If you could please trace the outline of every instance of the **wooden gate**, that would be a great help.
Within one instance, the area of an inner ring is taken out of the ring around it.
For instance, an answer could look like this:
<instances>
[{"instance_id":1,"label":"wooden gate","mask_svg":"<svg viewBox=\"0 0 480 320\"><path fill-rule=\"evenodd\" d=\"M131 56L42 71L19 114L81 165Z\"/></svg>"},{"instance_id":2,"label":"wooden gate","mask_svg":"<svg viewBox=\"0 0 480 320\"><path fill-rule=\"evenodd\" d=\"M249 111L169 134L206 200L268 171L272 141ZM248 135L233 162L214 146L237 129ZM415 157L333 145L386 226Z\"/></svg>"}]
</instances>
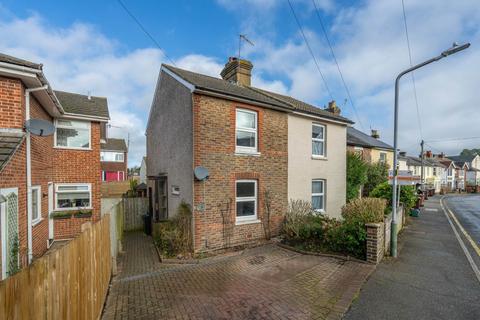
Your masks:
<instances>
[{"instance_id":1,"label":"wooden gate","mask_svg":"<svg viewBox=\"0 0 480 320\"><path fill-rule=\"evenodd\" d=\"M148 198L142 197L123 197L124 219L124 230L126 231L141 230L143 227L143 215L148 214Z\"/></svg>"}]
</instances>

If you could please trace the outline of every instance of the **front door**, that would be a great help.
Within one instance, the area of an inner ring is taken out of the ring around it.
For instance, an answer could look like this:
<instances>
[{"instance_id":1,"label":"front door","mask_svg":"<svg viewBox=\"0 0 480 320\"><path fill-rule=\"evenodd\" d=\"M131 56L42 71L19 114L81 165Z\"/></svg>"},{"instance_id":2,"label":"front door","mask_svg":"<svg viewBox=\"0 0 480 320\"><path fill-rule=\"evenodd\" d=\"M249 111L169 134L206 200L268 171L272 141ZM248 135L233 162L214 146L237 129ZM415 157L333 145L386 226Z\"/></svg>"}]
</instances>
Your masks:
<instances>
[{"instance_id":1,"label":"front door","mask_svg":"<svg viewBox=\"0 0 480 320\"><path fill-rule=\"evenodd\" d=\"M1 278L3 279L17 272L19 268L19 246L20 248L18 233L18 188L0 189L0 195L2 195L2 202L0 205L0 222L1 244Z\"/></svg>"},{"instance_id":2,"label":"front door","mask_svg":"<svg viewBox=\"0 0 480 320\"><path fill-rule=\"evenodd\" d=\"M54 221L51 215L53 211L54 199L54 186L52 182L48 182L48 209L49 229L49 239L51 242L54 238Z\"/></svg>"}]
</instances>

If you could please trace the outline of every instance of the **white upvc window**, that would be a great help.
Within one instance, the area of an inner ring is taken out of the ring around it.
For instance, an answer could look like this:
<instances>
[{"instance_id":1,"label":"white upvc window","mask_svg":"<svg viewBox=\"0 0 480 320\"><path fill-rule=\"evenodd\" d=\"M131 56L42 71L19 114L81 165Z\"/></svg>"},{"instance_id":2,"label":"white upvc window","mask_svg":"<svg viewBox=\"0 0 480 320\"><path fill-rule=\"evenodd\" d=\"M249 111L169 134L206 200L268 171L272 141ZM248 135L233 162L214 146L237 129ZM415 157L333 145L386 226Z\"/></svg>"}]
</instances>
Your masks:
<instances>
[{"instance_id":1,"label":"white upvc window","mask_svg":"<svg viewBox=\"0 0 480 320\"><path fill-rule=\"evenodd\" d=\"M236 109L236 152L245 153L258 153L258 127L257 112L243 109Z\"/></svg>"},{"instance_id":2,"label":"white upvc window","mask_svg":"<svg viewBox=\"0 0 480 320\"><path fill-rule=\"evenodd\" d=\"M86 183L76 184L70 183L68 184L56 184L55 189L55 199L56 197L55 208L57 210L66 210L82 208L92 208L92 199L91 184Z\"/></svg>"},{"instance_id":3,"label":"white upvc window","mask_svg":"<svg viewBox=\"0 0 480 320\"><path fill-rule=\"evenodd\" d=\"M380 152L379 157L379 161L382 163L386 163L387 161L387 153L383 152Z\"/></svg>"},{"instance_id":4,"label":"white upvc window","mask_svg":"<svg viewBox=\"0 0 480 320\"><path fill-rule=\"evenodd\" d=\"M65 119L56 119L56 127L54 139L55 139L55 146L60 148L77 149L87 149L87 150L91 148L91 124L90 122Z\"/></svg>"},{"instance_id":5,"label":"white upvc window","mask_svg":"<svg viewBox=\"0 0 480 320\"><path fill-rule=\"evenodd\" d=\"M257 180L236 180L236 222L252 221L257 220Z\"/></svg>"},{"instance_id":6,"label":"white upvc window","mask_svg":"<svg viewBox=\"0 0 480 320\"><path fill-rule=\"evenodd\" d=\"M124 153L122 152L105 151L101 151L100 154L100 159L101 161L110 162L124 162Z\"/></svg>"},{"instance_id":7,"label":"white upvc window","mask_svg":"<svg viewBox=\"0 0 480 320\"><path fill-rule=\"evenodd\" d=\"M41 201L42 197L41 192L41 187L39 186L32 186L31 189L31 206L32 220L32 224L34 224L38 223L41 219Z\"/></svg>"},{"instance_id":8,"label":"white upvc window","mask_svg":"<svg viewBox=\"0 0 480 320\"><path fill-rule=\"evenodd\" d=\"M312 124L312 156L315 157L325 157L325 127L324 125L316 124Z\"/></svg>"},{"instance_id":9,"label":"white upvc window","mask_svg":"<svg viewBox=\"0 0 480 320\"><path fill-rule=\"evenodd\" d=\"M325 210L325 180L323 179L314 179L316 180L312 180L312 207L315 211L320 212L324 212Z\"/></svg>"}]
</instances>

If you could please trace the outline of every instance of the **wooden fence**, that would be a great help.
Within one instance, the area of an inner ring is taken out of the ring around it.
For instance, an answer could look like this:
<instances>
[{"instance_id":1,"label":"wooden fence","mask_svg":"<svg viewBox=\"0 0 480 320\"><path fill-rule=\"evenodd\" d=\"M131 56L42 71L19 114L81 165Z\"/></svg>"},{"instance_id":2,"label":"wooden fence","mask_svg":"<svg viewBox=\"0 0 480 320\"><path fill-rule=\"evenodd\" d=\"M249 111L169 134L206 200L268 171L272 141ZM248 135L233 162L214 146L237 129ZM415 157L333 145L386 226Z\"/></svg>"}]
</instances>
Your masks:
<instances>
[{"instance_id":1,"label":"wooden fence","mask_svg":"<svg viewBox=\"0 0 480 320\"><path fill-rule=\"evenodd\" d=\"M100 317L108 289L111 273L111 265L109 221L111 216L107 215L99 221L88 228L77 237L64 246L47 254L35 261L28 267L16 274L0 282L0 319L74 319L96 319Z\"/></svg>"},{"instance_id":2,"label":"wooden fence","mask_svg":"<svg viewBox=\"0 0 480 320\"><path fill-rule=\"evenodd\" d=\"M129 198L123 198L124 218L124 231L141 230L143 227L143 220L142 216L148 212L148 198L134 197L136 198Z\"/></svg>"}]
</instances>

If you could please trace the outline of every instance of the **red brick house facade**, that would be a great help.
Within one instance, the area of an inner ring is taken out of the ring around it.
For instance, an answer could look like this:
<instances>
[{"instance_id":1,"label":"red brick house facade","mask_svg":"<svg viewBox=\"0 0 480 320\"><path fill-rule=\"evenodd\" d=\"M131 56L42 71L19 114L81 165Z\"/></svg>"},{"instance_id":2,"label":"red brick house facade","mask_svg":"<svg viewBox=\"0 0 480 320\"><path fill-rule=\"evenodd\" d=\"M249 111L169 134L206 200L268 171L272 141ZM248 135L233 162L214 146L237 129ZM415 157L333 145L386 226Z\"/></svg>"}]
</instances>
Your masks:
<instances>
[{"instance_id":1,"label":"red brick house facade","mask_svg":"<svg viewBox=\"0 0 480 320\"><path fill-rule=\"evenodd\" d=\"M268 92L251 86L250 81L252 65L249 61L231 58L222 72L222 79L207 76L166 65L162 65L147 124L147 170L149 202L154 222L174 217L180 204L184 201L191 206L193 214L193 247L195 252L211 251L232 247L256 244L271 236L279 234L288 202L289 117L293 114L308 115L341 124L344 136L346 127L351 121L326 110L317 108L292 98ZM193 173L203 168L208 171L208 179ZM311 144L311 132L306 135L306 143Z\"/></svg>"},{"instance_id":2,"label":"red brick house facade","mask_svg":"<svg viewBox=\"0 0 480 320\"><path fill-rule=\"evenodd\" d=\"M124 139L108 138L102 141L101 146L101 154L100 158L101 162L101 174L103 182L120 181L124 181L128 179L127 175L128 161L128 149Z\"/></svg>"},{"instance_id":3,"label":"red brick house facade","mask_svg":"<svg viewBox=\"0 0 480 320\"><path fill-rule=\"evenodd\" d=\"M80 227L84 222L99 219L100 212L100 123L108 121L107 99L53 91L42 72L42 66L31 62L0 54L0 231L0 278L4 278L21 266L25 266L35 258L44 254L53 241L73 237L80 232ZM41 121L44 128L52 127L54 133L43 136L36 131L34 126L27 130L26 125L30 119L34 121Z\"/></svg>"}]
</instances>

